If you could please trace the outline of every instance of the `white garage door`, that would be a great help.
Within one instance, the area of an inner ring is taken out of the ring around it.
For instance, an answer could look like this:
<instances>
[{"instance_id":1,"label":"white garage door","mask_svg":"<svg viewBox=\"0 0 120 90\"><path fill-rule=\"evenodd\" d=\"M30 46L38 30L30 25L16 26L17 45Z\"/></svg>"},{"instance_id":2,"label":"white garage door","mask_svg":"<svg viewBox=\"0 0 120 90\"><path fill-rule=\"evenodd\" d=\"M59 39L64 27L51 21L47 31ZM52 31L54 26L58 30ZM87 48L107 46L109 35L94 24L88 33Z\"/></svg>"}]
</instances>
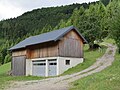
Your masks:
<instances>
[{"instance_id":1,"label":"white garage door","mask_svg":"<svg viewBox=\"0 0 120 90\"><path fill-rule=\"evenodd\" d=\"M45 76L45 69L46 65L45 60L40 60L38 61L33 61L33 67L32 72L33 76Z\"/></svg>"},{"instance_id":2,"label":"white garage door","mask_svg":"<svg viewBox=\"0 0 120 90\"><path fill-rule=\"evenodd\" d=\"M48 71L49 69L48 74L50 76L55 76L57 73L57 63L56 59L54 60L49 60L48 63L49 61L49 66Z\"/></svg>"}]
</instances>

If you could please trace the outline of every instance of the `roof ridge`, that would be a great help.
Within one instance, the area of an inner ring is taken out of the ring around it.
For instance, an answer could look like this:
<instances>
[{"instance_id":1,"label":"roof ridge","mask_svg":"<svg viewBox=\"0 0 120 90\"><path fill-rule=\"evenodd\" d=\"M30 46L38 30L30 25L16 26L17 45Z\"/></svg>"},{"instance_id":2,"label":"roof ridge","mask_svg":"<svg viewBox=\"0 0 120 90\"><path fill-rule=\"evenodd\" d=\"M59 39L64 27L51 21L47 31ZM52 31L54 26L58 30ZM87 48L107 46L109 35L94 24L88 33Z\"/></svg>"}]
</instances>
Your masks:
<instances>
[{"instance_id":1,"label":"roof ridge","mask_svg":"<svg viewBox=\"0 0 120 90\"><path fill-rule=\"evenodd\" d=\"M39 36L45 34L49 33L60 30L67 28L70 28L71 26L71 28L75 26L72 25L70 26L59 29L53 30L49 32L41 33L41 34L28 37L28 38L33 37ZM27 38L26 37L26 39L27 39Z\"/></svg>"},{"instance_id":2,"label":"roof ridge","mask_svg":"<svg viewBox=\"0 0 120 90\"><path fill-rule=\"evenodd\" d=\"M62 28L63 29L68 28L68 30L61 35L57 37L54 41L56 41L61 37L67 33L73 28L75 27L73 25L68 27Z\"/></svg>"},{"instance_id":3,"label":"roof ridge","mask_svg":"<svg viewBox=\"0 0 120 90\"><path fill-rule=\"evenodd\" d=\"M41 34L33 36L31 36L25 39L17 44L8 50L13 50L17 49L24 48L27 46L32 45L43 43L51 41L57 41L58 40L71 30L74 29L78 32L79 36L82 37L83 40L86 44L86 40L85 39L78 31L72 24L71 26L65 27L60 29L54 30L50 32L48 32Z\"/></svg>"}]
</instances>

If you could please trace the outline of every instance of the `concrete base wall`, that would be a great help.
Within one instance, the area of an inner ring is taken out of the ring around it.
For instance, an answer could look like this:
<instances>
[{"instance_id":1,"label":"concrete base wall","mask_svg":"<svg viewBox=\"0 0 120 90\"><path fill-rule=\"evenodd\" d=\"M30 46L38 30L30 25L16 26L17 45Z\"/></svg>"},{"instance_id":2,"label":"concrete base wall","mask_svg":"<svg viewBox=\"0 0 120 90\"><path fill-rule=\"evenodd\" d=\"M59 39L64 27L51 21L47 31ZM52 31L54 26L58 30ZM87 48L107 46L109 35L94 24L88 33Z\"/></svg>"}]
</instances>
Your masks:
<instances>
[{"instance_id":1,"label":"concrete base wall","mask_svg":"<svg viewBox=\"0 0 120 90\"><path fill-rule=\"evenodd\" d=\"M32 75L32 61L35 60L46 60L46 66L47 64L46 68L46 72L45 70L46 74L45 76L47 77L48 75L48 60L52 59L56 59L57 61L57 69L56 67L57 71L56 75L60 75L61 74L70 68L74 67L80 63L84 62L83 61L83 58L77 58L63 57L46 57L48 58L44 58L30 59L26 59L26 76L31 75ZM66 65L66 60L70 60L70 65Z\"/></svg>"},{"instance_id":2,"label":"concrete base wall","mask_svg":"<svg viewBox=\"0 0 120 90\"><path fill-rule=\"evenodd\" d=\"M32 75L32 63L31 59L26 59L26 76Z\"/></svg>"},{"instance_id":3,"label":"concrete base wall","mask_svg":"<svg viewBox=\"0 0 120 90\"><path fill-rule=\"evenodd\" d=\"M61 74L70 68L74 67L79 64L83 62L83 58L75 58L63 57L59 57L58 62L59 69L58 72L59 70L58 74ZM70 65L66 65L66 60L70 60Z\"/></svg>"}]
</instances>

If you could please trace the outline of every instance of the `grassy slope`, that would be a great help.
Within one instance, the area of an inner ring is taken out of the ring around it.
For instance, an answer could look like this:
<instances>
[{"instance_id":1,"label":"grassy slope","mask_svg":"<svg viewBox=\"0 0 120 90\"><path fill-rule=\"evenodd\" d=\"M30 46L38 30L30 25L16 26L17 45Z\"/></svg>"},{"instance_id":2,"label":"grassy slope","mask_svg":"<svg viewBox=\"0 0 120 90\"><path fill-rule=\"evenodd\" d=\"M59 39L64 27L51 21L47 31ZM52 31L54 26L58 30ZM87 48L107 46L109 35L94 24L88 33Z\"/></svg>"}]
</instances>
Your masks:
<instances>
[{"instance_id":1,"label":"grassy slope","mask_svg":"<svg viewBox=\"0 0 120 90\"><path fill-rule=\"evenodd\" d=\"M43 79L43 77L31 76L26 76L28 77L24 76L20 76L14 77L16 76L11 76L7 75L7 74L11 67L11 63L6 63L8 64L5 64L1 66L0 67L0 90L6 88L4 87L10 83L9 81L21 81L30 80L34 80Z\"/></svg>"},{"instance_id":2,"label":"grassy slope","mask_svg":"<svg viewBox=\"0 0 120 90\"><path fill-rule=\"evenodd\" d=\"M5 73L10 70L11 66L11 63L6 63L8 64L5 64L1 66L0 67L0 75Z\"/></svg>"},{"instance_id":3,"label":"grassy slope","mask_svg":"<svg viewBox=\"0 0 120 90\"><path fill-rule=\"evenodd\" d=\"M115 61L114 61L112 66L109 67L101 72L94 74L90 76L88 76L84 78L78 80L72 83L72 86L70 90L120 90L120 55L117 54L115 57L116 57Z\"/></svg>"},{"instance_id":4,"label":"grassy slope","mask_svg":"<svg viewBox=\"0 0 120 90\"><path fill-rule=\"evenodd\" d=\"M108 43L115 44L115 40L110 38L108 38L110 39L106 38L105 37L104 42Z\"/></svg>"},{"instance_id":5,"label":"grassy slope","mask_svg":"<svg viewBox=\"0 0 120 90\"><path fill-rule=\"evenodd\" d=\"M85 45L84 50L84 59L85 57L84 63L78 64L76 67L72 68L69 69L62 74L63 75L72 74L83 70L87 68L93 64L96 60L96 59L100 57L105 53L106 49L103 49L102 52L98 50L93 51L89 51L88 48L89 48L88 45Z\"/></svg>"},{"instance_id":6,"label":"grassy slope","mask_svg":"<svg viewBox=\"0 0 120 90\"><path fill-rule=\"evenodd\" d=\"M82 70L88 67L93 64L96 60L96 58L100 57L101 56L102 56L105 50L103 50L103 52L99 52L98 50L94 51L88 51L88 45L86 45L84 49L85 55L84 54L85 58L85 62L76 66L76 67L70 69L63 74L63 75L70 74L81 71ZM9 71L11 66L10 67L11 63L6 63L8 64L4 64L3 66L0 66L0 90L4 88L6 84L7 85L9 82L7 81L15 81L28 80L32 80L43 79L43 77L38 77L30 76L24 77L26 76L21 76L17 77L19 76L16 77L10 76L5 73L9 73L7 72Z\"/></svg>"}]
</instances>

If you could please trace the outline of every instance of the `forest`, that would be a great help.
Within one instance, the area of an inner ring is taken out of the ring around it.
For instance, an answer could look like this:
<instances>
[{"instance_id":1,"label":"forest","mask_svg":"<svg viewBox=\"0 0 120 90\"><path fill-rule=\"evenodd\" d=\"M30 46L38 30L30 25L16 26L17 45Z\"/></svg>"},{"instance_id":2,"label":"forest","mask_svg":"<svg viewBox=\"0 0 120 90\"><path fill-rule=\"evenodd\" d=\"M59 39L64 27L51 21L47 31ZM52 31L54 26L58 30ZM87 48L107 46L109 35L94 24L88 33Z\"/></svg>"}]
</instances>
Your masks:
<instances>
[{"instance_id":1,"label":"forest","mask_svg":"<svg viewBox=\"0 0 120 90\"><path fill-rule=\"evenodd\" d=\"M108 37L109 38L113 38L116 42L119 48L120 46L120 39L119 35L120 33L119 29L120 19L120 11L119 13L120 7L120 1L118 0L100 0L100 1L89 3L78 4L78 3L70 5L56 7L52 7L46 8L36 9L32 11L27 12L22 15L18 17L0 21L0 32L1 30L0 37L0 64L3 64L11 61L11 54L9 50L8 49L19 42L26 38L30 36L36 35L54 30L68 26L73 25L78 28L79 32L87 39L89 46L91 49L92 50L94 44L94 40L95 41L101 42L104 38ZM120 53L120 48L119 51Z\"/></svg>"}]
</instances>

